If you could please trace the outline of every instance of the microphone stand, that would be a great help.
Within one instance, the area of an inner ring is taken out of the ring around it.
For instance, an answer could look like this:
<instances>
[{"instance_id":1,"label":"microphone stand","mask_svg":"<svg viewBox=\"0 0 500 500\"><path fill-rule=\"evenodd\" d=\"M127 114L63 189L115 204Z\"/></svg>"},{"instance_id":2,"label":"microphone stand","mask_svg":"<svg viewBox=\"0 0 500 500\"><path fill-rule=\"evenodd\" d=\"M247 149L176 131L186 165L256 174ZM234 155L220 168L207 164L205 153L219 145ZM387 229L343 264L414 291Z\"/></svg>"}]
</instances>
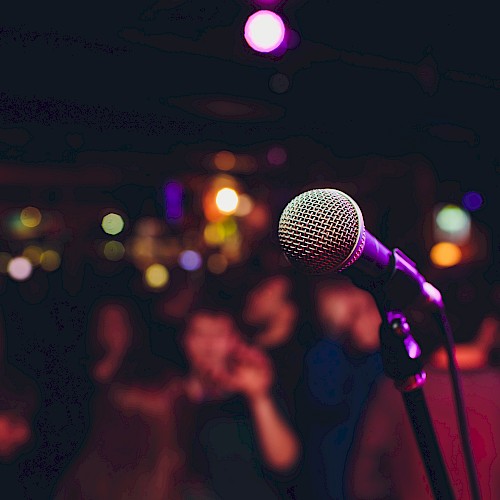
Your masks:
<instances>
[{"instance_id":1,"label":"microphone stand","mask_svg":"<svg viewBox=\"0 0 500 500\"><path fill-rule=\"evenodd\" d=\"M391 270L375 279L367 279L366 274L355 271L348 273L354 283L373 294L382 317L382 324L380 330L381 352L384 370L387 376L393 379L402 396L420 451L435 498L441 500L454 500L455 498L423 392L426 376L420 360L421 348L411 334L411 329L402 310L417 297L424 296L431 306L443 307L440 292L430 285L417 270L415 265L401 250L395 249L392 256Z\"/></svg>"},{"instance_id":2,"label":"microphone stand","mask_svg":"<svg viewBox=\"0 0 500 500\"><path fill-rule=\"evenodd\" d=\"M419 346L411 334L409 325L404 315L399 311L387 311L380 330L381 342L381 351L385 374L394 379L396 387L400 390L409 417L413 427L414 432L433 492L436 499L451 500L455 498L439 446L423 392L423 388L426 378L426 374L423 370L419 359L421 351Z\"/></svg>"}]
</instances>

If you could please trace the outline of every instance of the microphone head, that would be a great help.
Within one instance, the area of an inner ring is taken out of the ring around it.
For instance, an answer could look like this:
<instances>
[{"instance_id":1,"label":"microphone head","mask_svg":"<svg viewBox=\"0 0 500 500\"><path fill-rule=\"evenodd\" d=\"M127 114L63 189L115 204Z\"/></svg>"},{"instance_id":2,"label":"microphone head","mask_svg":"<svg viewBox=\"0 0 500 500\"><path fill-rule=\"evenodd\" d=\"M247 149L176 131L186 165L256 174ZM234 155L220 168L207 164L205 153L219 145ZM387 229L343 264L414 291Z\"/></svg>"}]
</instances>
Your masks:
<instances>
[{"instance_id":1,"label":"microphone head","mask_svg":"<svg viewBox=\"0 0 500 500\"><path fill-rule=\"evenodd\" d=\"M353 264L361 255L364 247L366 234L362 214L357 204L346 193L333 189L314 189L300 194L290 201L283 211L280 218L278 233L280 244L289 261L304 271L311 274L321 274L343 270Z\"/></svg>"}]
</instances>

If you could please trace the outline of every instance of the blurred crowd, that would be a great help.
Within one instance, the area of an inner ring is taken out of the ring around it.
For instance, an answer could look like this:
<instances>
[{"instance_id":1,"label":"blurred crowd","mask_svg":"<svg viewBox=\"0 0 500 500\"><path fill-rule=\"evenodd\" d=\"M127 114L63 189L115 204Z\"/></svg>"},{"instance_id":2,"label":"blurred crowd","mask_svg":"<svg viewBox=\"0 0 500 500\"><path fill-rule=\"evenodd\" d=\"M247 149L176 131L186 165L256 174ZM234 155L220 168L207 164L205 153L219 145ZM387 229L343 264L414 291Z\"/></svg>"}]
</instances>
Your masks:
<instances>
[{"instance_id":1,"label":"blurred crowd","mask_svg":"<svg viewBox=\"0 0 500 500\"><path fill-rule=\"evenodd\" d=\"M62 500L165 499L173 500L294 499L410 499L433 498L399 391L384 373L379 342L380 314L372 296L341 277L312 280L308 289L299 291L291 273L279 272L251 282L240 303L224 304L223 295L205 286L204 293L179 291L174 309L164 306L161 328L144 313L139 301L125 294L105 293L89 306L89 316L81 346L86 355L82 368L89 382L83 413L87 419L70 450L59 451L44 424L57 401L48 397L54 387L41 387L34 370L24 373L6 356L5 341L15 318L10 312L0 333L0 457L3 483L13 492L9 498L54 498ZM500 374L490 355L499 345L499 319L495 311L485 311L468 337L456 346L456 357L461 370L472 444L483 498L497 498L500 493L500 404L495 396L500 389ZM428 378L424 390L456 498L470 498L454 409L446 355L438 345L423 355ZM50 443L50 456L65 455L48 473L50 489L41 488L39 497L23 483L43 461L37 449ZM59 398L59 420L71 419L70 382L55 379L53 386L70 388ZM68 346L52 355L62 363L75 364ZM301 293L309 297L312 307L300 302ZM170 340L158 340L158 329Z\"/></svg>"}]
</instances>

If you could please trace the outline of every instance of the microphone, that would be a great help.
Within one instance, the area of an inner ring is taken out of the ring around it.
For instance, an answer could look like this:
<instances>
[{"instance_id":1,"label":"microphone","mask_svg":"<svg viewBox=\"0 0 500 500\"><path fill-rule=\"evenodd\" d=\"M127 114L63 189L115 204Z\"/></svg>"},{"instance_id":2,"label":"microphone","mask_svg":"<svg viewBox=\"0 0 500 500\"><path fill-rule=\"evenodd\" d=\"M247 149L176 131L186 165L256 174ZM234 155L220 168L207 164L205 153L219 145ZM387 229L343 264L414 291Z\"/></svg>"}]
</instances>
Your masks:
<instances>
[{"instance_id":1,"label":"microphone","mask_svg":"<svg viewBox=\"0 0 500 500\"><path fill-rule=\"evenodd\" d=\"M309 274L324 274L332 272L343 272L352 278L355 284L364 288L372 286L365 281L367 277L373 282L388 283L394 276L403 277L406 282L410 281L428 301L438 305L442 304L441 294L417 271L416 266L400 249L390 250L365 229L362 213L356 202L348 195L338 190L325 188L303 192L290 201L283 211L279 221L278 235L281 246L290 263Z\"/></svg>"}]
</instances>

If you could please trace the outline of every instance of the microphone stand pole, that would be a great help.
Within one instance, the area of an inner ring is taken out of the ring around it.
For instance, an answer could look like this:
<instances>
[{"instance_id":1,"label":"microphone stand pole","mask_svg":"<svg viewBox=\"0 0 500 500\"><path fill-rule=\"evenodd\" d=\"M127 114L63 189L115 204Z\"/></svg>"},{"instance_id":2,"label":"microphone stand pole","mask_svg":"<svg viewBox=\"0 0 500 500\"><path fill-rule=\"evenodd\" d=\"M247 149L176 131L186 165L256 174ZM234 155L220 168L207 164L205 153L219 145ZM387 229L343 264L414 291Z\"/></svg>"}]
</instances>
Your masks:
<instances>
[{"instance_id":1,"label":"microphone stand pole","mask_svg":"<svg viewBox=\"0 0 500 500\"><path fill-rule=\"evenodd\" d=\"M421 351L419 346L411 334L410 328L404 315L398 311L387 311L380 330L381 338L381 351L385 374L394 379L396 387L401 391L407 412L413 427L414 432L433 492L436 499L451 500L455 498L453 492L438 443L423 391L426 375L421 366L419 359Z\"/></svg>"},{"instance_id":2,"label":"microphone stand pole","mask_svg":"<svg viewBox=\"0 0 500 500\"><path fill-rule=\"evenodd\" d=\"M420 360L421 349L411 334L410 327L404 315L401 311L418 297L424 296L430 307L442 305L441 294L421 276L413 262L399 249L394 249L392 257L392 269L386 274L381 275L378 279L367 279L366 274L353 270L349 273L353 282L373 294L382 318L382 324L380 330L381 354L385 374L395 381L396 387L400 390L420 451L435 498L441 500L455 500L454 495L422 389L426 379L426 375Z\"/></svg>"}]
</instances>

